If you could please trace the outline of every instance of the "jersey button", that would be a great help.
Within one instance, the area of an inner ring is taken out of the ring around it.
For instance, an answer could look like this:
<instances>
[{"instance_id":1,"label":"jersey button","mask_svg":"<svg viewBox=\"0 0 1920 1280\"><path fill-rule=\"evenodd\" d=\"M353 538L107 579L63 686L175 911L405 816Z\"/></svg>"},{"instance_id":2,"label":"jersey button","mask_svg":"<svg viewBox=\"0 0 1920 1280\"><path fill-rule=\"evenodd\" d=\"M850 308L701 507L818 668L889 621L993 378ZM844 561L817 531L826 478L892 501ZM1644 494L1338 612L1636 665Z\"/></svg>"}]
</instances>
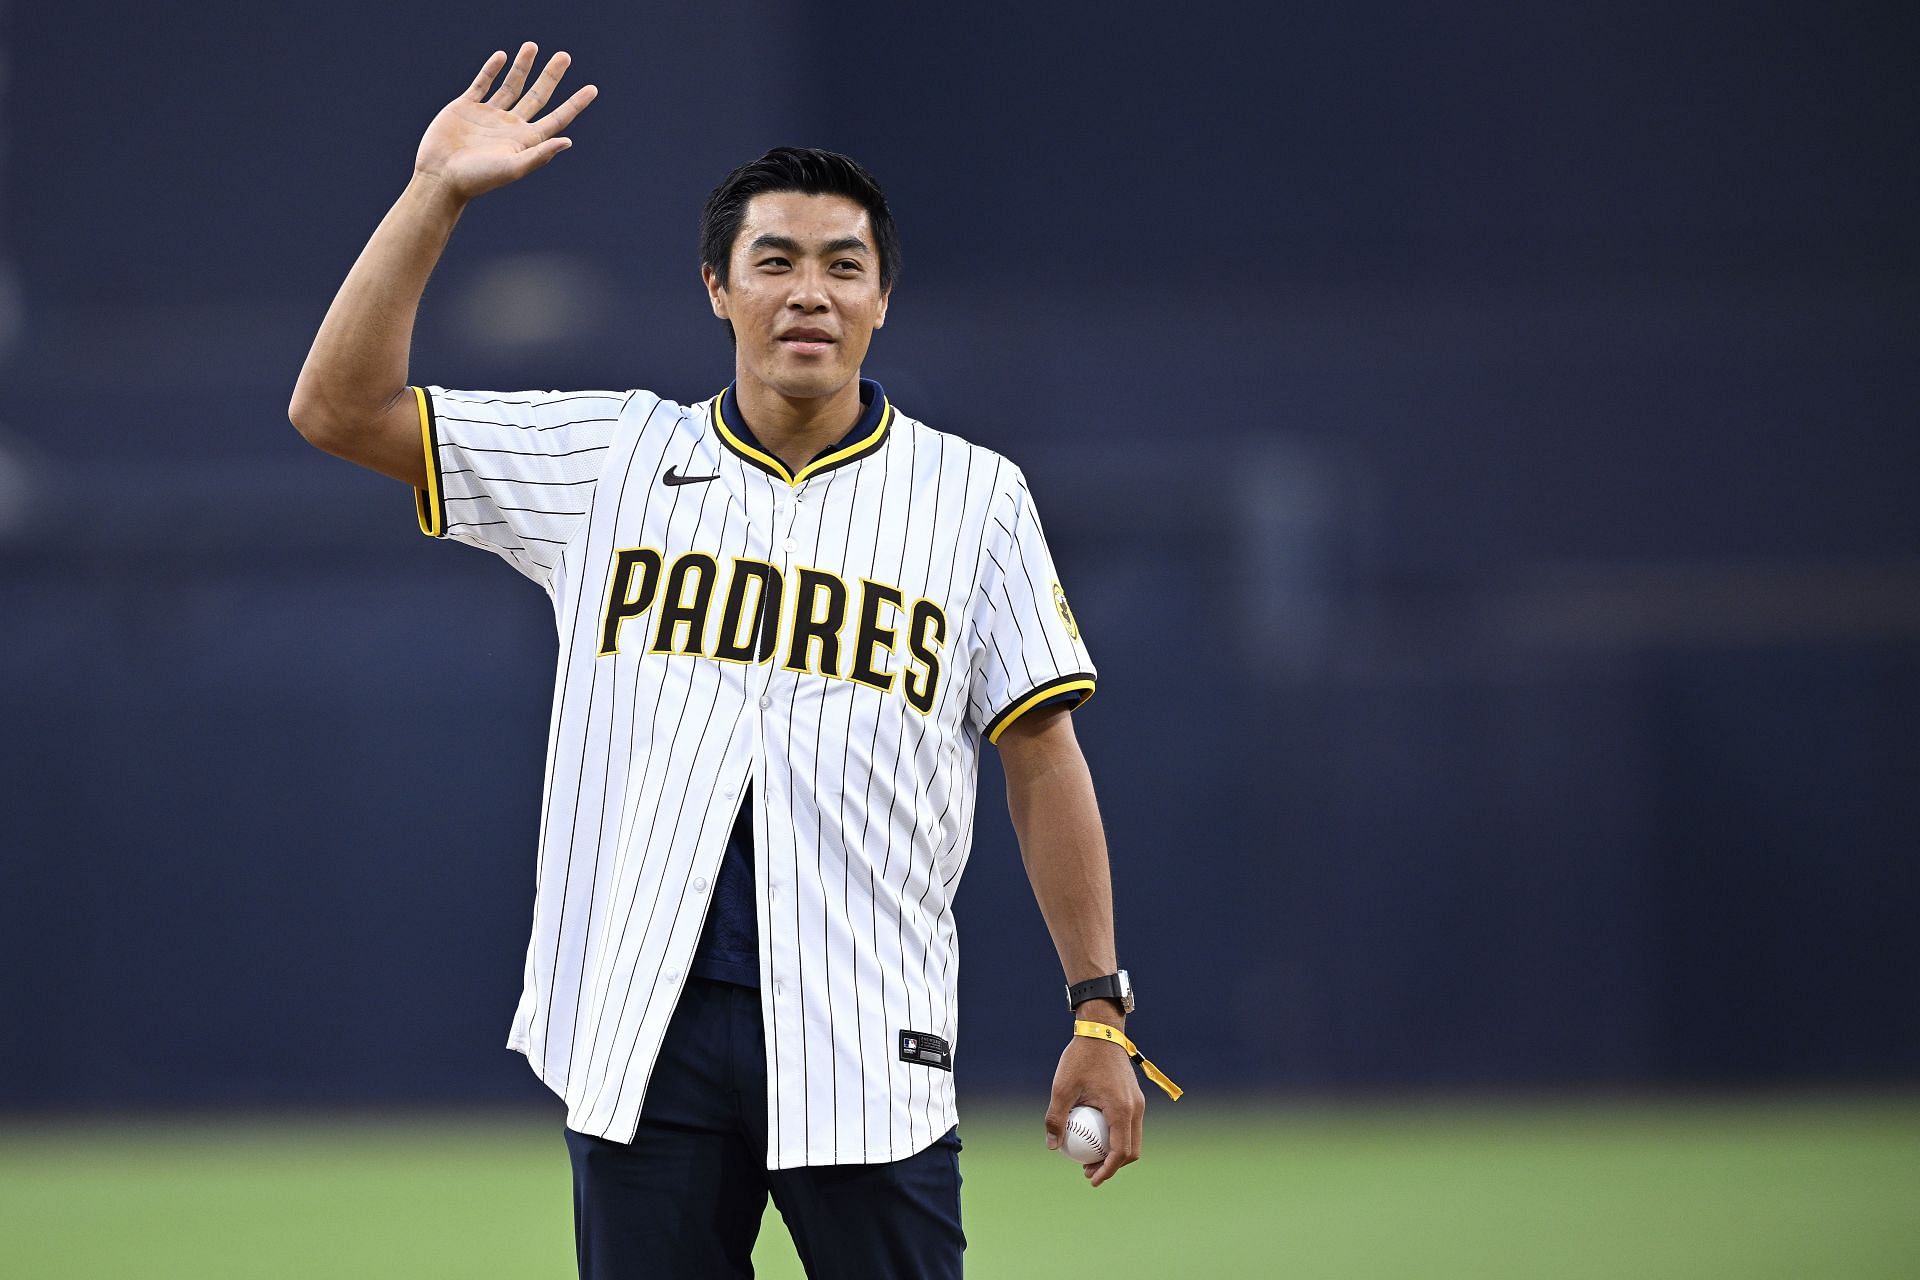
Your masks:
<instances>
[{"instance_id":1,"label":"jersey button","mask_svg":"<svg viewBox=\"0 0 1920 1280\"><path fill-rule=\"evenodd\" d=\"M772 703L772 699L770 695L763 695L759 700L759 706L763 709L767 709L771 707Z\"/></svg>"},{"instance_id":2,"label":"jersey button","mask_svg":"<svg viewBox=\"0 0 1920 1280\"><path fill-rule=\"evenodd\" d=\"M703 878L696 878L691 886L696 893L705 891L707 887L707 881Z\"/></svg>"},{"instance_id":3,"label":"jersey button","mask_svg":"<svg viewBox=\"0 0 1920 1280\"><path fill-rule=\"evenodd\" d=\"M786 552L791 553L795 550L796 544L794 539L789 538L784 540L783 547Z\"/></svg>"}]
</instances>

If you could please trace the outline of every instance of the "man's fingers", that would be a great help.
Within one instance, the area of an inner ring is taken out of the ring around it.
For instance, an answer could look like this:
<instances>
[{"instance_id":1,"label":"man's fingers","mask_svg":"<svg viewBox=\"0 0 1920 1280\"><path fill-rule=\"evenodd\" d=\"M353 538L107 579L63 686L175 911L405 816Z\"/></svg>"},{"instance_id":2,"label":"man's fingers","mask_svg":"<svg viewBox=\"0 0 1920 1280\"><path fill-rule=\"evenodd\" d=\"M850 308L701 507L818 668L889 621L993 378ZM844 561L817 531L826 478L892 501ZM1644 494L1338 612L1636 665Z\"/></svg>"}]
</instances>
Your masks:
<instances>
[{"instance_id":1,"label":"man's fingers","mask_svg":"<svg viewBox=\"0 0 1920 1280\"><path fill-rule=\"evenodd\" d=\"M464 96L467 100L478 101L484 100L487 89L507 59L504 51L495 51L485 62Z\"/></svg>"},{"instance_id":2,"label":"man's fingers","mask_svg":"<svg viewBox=\"0 0 1920 1280\"><path fill-rule=\"evenodd\" d=\"M1137 1105L1130 1107L1124 1102L1115 1102L1102 1109L1109 1126L1109 1149L1105 1159L1087 1167L1093 1186L1099 1186L1123 1167L1137 1160L1140 1148L1141 1118L1143 1108Z\"/></svg>"},{"instance_id":3,"label":"man's fingers","mask_svg":"<svg viewBox=\"0 0 1920 1280\"><path fill-rule=\"evenodd\" d=\"M565 101L534 124L536 131L544 138L551 138L570 125L573 121L597 96L597 85L587 85L578 90Z\"/></svg>"},{"instance_id":4,"label":"man's fingers","mask_svg":"<svg viewBox=\"0 0 1920 1280\"><path fill-rule=\"evenodd\" d=\"M517 180L552 161L556 156L572 145L570 139L562 137L543 141L522 152L518 157L519 165L513 180Z\"/></svg>"},{"instance_id":5,"label":"man's fingers","mask_svg":"<svg viewBox=\"0 0 1920 1280\"><path fill-rule=\"evenodd\" d=\"M1044 1119L1047 1146L1049 1150L1058 1149L1064 1139L1067 1116L1073 1104L1057 1091L1052 1097Z\"/></svg>"},{"instance_id":6,"label":"man's fingers","mask_svg":"<svg viewBox=\"0 0 1920 1280\"><path fill-rule=\"evenodd\" d=\"M570 55L563 51L559 51L550 57L546 67L511 110L523 119L531 119L550 98L570 64Z\"/></svg>"},{"instance_id":7,"label":"man's fingers","mask_svg":"<svg viewBox=\"0 0 1920 1280\"><path fill-rule=\"evenodd\" d=\"M1116 1174L1119 1170L1137 1159L1138 1149L1134 1119L1122 1116L1117 1118L1117 1124L1110 1117L1109 1138L1109 1149L1105 1159L1094 1168L1090 1176L1092 1185L1097 1187Z\"/></svg>"},{"instance_id":8,"label":"man's fingers","mask_svg":"<svg viewBox=\"0 0 1920 1280\"><path fill-rule=\"evenodd\" d=\"M537 52L537 46L532 42L526 42L520 48L500 85L487 101L488 105L503 110L510 108L516 101L525 83Z\"/></svg>"},{"instance_id":9,"label":"man's fingers","mask_svg":"<svg viewBox=\"0 0 1920 1280\"><path fill-rule=\"evenodd\" d=\"M1098 1187L1111 1177L1128 1162L1123 1156L1117 1143L1113 1145L1105 1159L1097 1164L1087 1166L1092 1186Z\"/></svg>"}]
</instances>

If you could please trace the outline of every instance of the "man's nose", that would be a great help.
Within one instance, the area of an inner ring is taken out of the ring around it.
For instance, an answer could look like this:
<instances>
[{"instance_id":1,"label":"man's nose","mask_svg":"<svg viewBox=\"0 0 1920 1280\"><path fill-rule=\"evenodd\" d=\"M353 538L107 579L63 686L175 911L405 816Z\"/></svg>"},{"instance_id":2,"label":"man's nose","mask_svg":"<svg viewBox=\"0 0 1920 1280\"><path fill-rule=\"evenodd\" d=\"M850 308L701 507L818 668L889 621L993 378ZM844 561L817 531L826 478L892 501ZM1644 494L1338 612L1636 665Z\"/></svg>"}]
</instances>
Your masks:
<instances>
[{"instance_id":1,"label":"man's nose","mask_svg":"<svg viewBox=\"0 0 1920 1280\"><path fill-rule=\"evenodd\" d=\"M817 272L803 269L795 273L787 305L791 309L809 312L826 310L828 303L828 294L823 281Z\"/></svg>"}]
</instances>

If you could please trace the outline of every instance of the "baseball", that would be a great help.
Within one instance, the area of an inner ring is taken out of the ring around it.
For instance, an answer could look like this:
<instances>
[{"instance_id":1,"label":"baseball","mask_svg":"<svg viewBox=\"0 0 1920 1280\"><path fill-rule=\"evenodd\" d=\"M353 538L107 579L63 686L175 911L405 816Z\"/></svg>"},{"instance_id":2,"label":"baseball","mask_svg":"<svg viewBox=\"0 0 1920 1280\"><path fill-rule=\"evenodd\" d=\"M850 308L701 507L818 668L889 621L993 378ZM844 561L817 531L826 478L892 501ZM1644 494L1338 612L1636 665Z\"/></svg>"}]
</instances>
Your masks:
<instances>
[{"instance_id":1,"label":"baseball","mask_svg":"<svg viewBox=\"0 0 1920 1280\"><path fill-rule=\"evenodd\" d=\"M1089 1106L1076 1106L1069 1112L1064 1139L1059 1149L1070 1159L1082 1165L1104 1161L1108 1153L1108 1126L1102 1112Z\"/></svg>"}]
</instances>

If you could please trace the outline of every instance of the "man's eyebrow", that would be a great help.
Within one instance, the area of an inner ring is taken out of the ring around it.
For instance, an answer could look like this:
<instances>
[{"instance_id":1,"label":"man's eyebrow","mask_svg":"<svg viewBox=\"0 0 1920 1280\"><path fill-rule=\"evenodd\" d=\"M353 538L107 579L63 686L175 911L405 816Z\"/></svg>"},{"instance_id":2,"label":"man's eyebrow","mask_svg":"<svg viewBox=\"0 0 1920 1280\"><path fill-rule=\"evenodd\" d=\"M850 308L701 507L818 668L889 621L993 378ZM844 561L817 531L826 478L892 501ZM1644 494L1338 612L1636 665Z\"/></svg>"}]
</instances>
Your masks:
<instances>
[{"instance_id":1,"label":"man's eyebrow","mask_svg":"<svg viewBox=\"0 0 1920 1280\"><path fill-rule=\"evenodd\" d=\"M774 234L762 234L754 238L748 245L748 253L764 250L775 250L797 256L805 252L800 243L790 237ZM871 254L871 249L860 237L843 237L827 242L820 251L827 254L838 253L856 250Z\"/></svg>"}]
</instances>

